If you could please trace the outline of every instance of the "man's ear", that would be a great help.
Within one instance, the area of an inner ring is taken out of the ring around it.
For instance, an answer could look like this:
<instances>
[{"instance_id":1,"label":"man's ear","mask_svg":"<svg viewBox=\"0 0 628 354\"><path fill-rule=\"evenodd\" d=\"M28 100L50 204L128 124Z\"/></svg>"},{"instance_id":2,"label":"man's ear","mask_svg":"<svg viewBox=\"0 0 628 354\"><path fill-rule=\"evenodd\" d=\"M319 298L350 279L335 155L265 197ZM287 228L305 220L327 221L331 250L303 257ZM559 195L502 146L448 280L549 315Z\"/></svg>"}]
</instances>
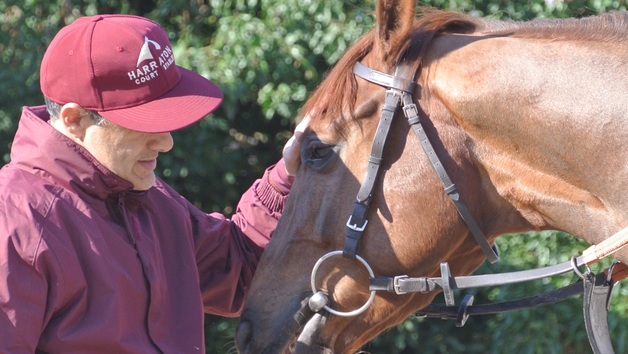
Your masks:
<instances>
[{"instance_id":1,"label":"man's ear","mask_svg":"<svg viewBox=\"0 0 628 354\"><path fill-rule=\"evenodd\" d=\"M51 123L54 127L65 135L75 140L82 141L85 135L86 129L90 120L89 114L78 104L71 102L66 104L61 108L59 116L57 119L52 119Z\"/></svg>"}]
</instances>

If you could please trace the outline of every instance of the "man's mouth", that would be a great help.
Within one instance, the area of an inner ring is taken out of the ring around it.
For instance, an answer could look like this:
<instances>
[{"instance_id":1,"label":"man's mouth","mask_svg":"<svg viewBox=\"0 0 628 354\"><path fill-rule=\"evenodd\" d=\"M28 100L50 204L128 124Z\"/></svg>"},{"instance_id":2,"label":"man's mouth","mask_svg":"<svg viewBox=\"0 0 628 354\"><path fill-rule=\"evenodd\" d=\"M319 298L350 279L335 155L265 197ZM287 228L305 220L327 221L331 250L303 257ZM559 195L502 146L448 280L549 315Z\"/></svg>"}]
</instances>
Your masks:
<instances>
[{"instance_id":1,"label":"man's mouth","mask_svg":"<svg viewBox=\"0 0 628 354\"><path fill-rule=\"evenodd\" d=\"M157 166L157 158L155 157L150 157L152 158L147 158L139 160L138 159L138 164L143 168L151 171L155 170Z\"/></svg>"}]
</instances>

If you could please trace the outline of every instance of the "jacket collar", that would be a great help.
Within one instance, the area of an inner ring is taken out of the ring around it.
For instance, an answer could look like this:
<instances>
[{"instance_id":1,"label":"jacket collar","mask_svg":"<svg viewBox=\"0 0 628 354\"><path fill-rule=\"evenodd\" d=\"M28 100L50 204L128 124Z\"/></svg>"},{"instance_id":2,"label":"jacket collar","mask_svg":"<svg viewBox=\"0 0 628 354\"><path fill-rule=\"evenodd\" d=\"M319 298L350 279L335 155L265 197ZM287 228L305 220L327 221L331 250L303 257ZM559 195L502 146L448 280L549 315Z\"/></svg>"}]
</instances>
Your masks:
<instances>
[{"instance_id":1,"label":"jacket collar","mask_svg":"<svg viewBox=\"0 0 628 354\"><path fill-rule=\"evenodd\" d=\"M101 199L105 199L111 195L132 190L132 184L116 175L101 164L85 149L55 129L48 122L49 116L44 105L34 107L24 107L17 131L12 146L11 161L21 168L40 175L65 188Z\"/></svg>"}]
</instances>

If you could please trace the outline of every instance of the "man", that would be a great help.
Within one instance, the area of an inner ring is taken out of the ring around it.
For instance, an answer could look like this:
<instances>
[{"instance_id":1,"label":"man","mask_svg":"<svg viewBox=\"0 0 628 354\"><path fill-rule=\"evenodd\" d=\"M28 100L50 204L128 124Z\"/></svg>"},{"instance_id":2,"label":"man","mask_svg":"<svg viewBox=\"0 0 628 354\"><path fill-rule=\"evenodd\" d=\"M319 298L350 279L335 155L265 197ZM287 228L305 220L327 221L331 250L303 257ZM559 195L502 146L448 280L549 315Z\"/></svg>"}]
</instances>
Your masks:
<instances>
[{"instance_id":1,"label":"man","mask_svg":"<svg viewBox=\"0 0 628 354\"><path fill-rule=\"evenodd\" d=\"M277 224L299 162L299 142L293 138L285 147L284 157L244 194L232 219L199 211L154 174L158 155L173 148L171 132L196 122L214 110L222 101L222 93L212 82L175 64L172 48L165 31L157 24L141 17L118 15L82 17L56 34L41 63L40 84L48 106L25 107L12 147L11 162L0 170L0 353L203 353L203 312L237 317L260 256Z\"/></svg>"}]
</instances>

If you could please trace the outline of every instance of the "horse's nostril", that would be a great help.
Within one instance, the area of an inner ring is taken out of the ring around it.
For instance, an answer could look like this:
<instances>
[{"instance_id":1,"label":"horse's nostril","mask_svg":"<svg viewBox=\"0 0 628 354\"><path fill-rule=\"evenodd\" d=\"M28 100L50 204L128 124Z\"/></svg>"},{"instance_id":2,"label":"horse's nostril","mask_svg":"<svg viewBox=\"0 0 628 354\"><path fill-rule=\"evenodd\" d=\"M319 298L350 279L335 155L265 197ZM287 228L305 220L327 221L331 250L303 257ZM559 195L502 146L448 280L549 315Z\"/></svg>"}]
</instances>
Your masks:
<instances>
[{"instance_id":1,"label":"horse's nostril","mask_svg":"<svg viewBox=\"0 0 628 354\"><path fill-rule=\"evenodd\" d=\"M242 319L238 325L236 329L235 336L236 346L239 352L244 353L246 348L248 345L252 337L252 325L246 320Z\"/></svg>"}]
</instances>

